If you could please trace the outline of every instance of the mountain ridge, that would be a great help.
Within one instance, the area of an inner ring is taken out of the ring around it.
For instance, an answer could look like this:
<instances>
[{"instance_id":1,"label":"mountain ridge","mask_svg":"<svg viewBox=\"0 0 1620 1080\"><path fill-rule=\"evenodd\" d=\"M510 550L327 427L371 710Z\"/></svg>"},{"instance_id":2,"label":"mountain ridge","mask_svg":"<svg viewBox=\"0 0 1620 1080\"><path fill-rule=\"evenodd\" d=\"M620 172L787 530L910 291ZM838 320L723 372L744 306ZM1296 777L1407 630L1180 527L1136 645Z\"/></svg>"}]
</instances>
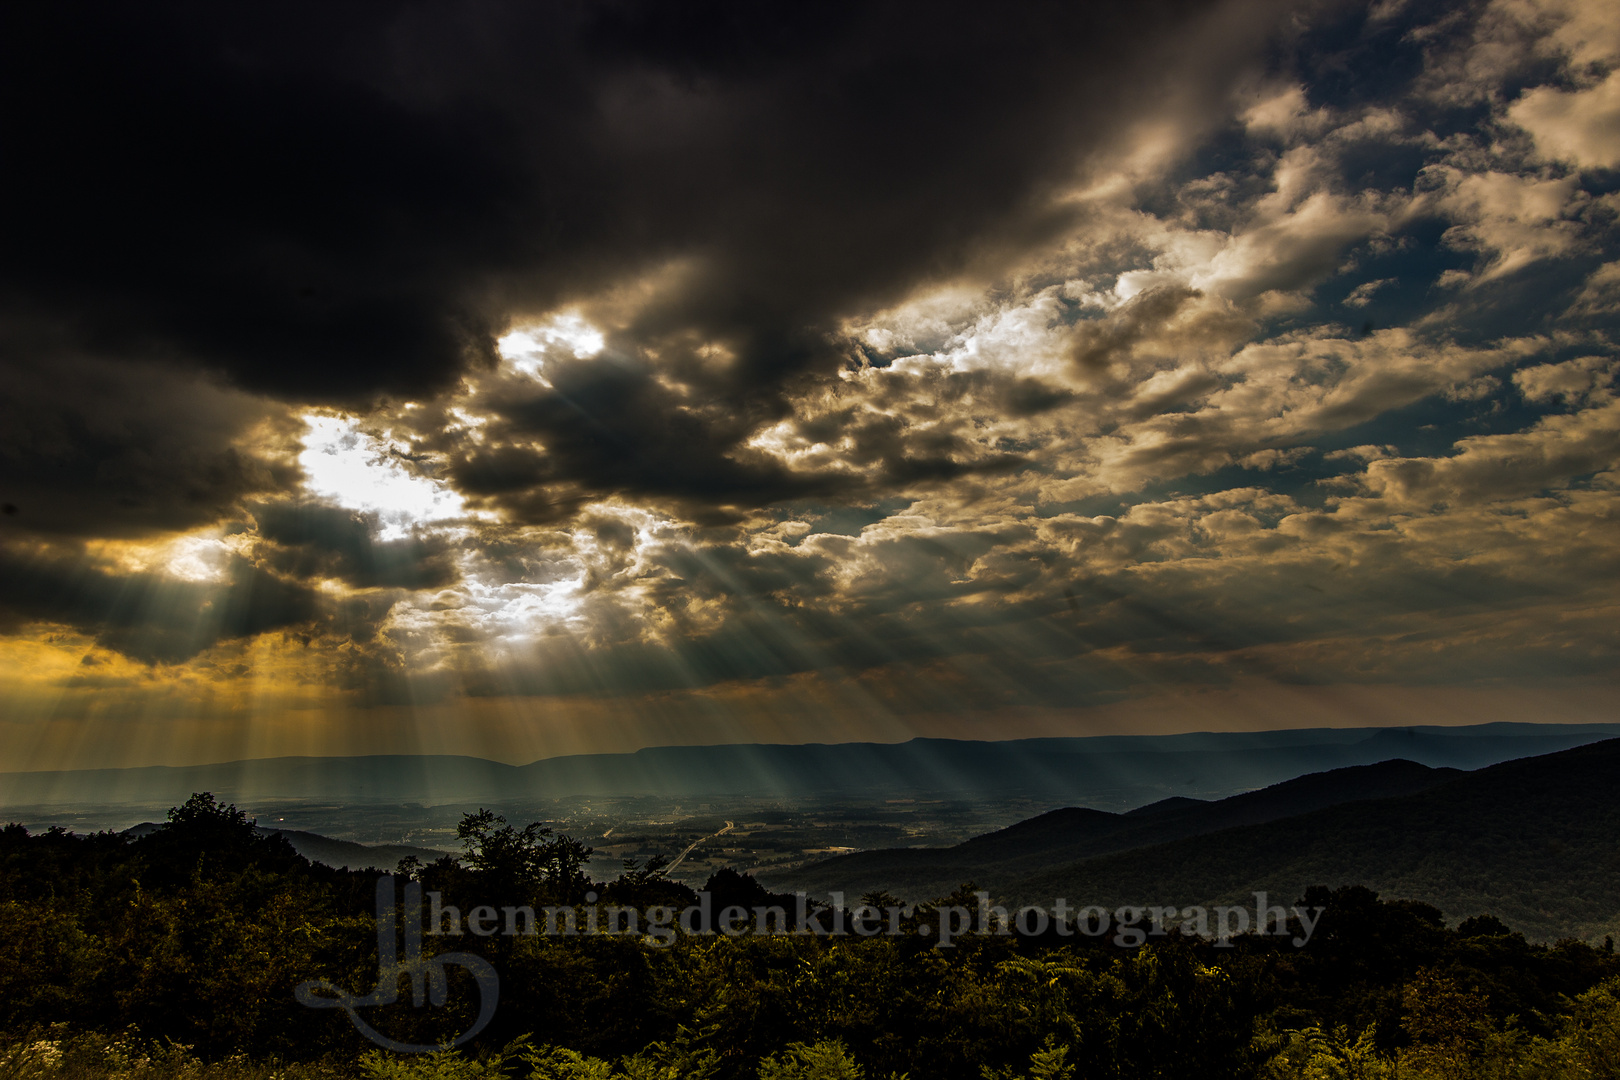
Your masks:
<instances>
[{"instance_id":1,"label":"mountain ridge","mask_svg":"<svg viewBox=\"0 0 1620 1080\"><path fill-rule=\"evenodd\" d=\"M1493 724L1457 728L1304 728L1273 732L1200 732L1150 736L1102 736L995 741L916 739L901 743L764 744L642 748L625 754L565 755L517 766L463 755L380 755L251 759L219 764L0 773L0 806L171 802L205 789L236 800L297 799L373 802L494 800L599 795L818 797L1015 794L1059 804L1082 802L1122 809L1185 794L1225 796L1305 774L1387 759L1386 743L1412 751L1401 755L1431 766L1472 767L1620 735L1620 725Z\"/></svg>"},{"instance_id":2,"label":"mountain ridge","mask_svg":"<svg viewBox=\"0 0 1620 1080\"><path fill-rule=\"evenodd\" d=\"M835 889L853 896L876 890L898 891L909 900L944 894L968 879L994 890L1023 875L1061 863L1216 832L1239 825L1261 823L1328 806L1423 790L1464 774L1455 769L1435 769L1401 759L1307 775L1214 802L1182 800L1169 807L1154 803L1120 815L1075 806L1055 810L943 849L881 849L844 855L766 878L774 888L803 890L822 897Z\"/></svg>"},{"instance_id":3,"label":"mountain ridge","mask_svg":"<svg viewBox=\"0 0 1620 1080\"><path fill-rule=\"evenodd\" d=\"M1430 903L1456 918L1489 912L1533 938L1579 937L1591 940L1620 931L1620 858L1613 843L1620 830L1620 738L1549 754L1513 760L1464 774L1414 794L1336 805L1263 824L1245 825L1138 849L1100 855L1011 882L1001 891L1008 903L1048 903L1054 896L1085 897L1079 903L1215 903L1247 900L1256 890L1291 898L1310 885L1362 885L1379 892Z\"/></svg>"}]
</instances>

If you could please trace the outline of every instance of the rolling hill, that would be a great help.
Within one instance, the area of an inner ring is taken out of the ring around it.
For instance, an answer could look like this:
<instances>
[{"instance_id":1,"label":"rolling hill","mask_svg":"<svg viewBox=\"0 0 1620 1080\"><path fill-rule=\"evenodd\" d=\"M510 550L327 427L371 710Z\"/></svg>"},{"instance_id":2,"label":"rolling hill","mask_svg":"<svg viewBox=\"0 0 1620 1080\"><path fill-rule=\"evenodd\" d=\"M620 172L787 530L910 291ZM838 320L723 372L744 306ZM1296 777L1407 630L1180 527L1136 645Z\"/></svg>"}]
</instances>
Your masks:
<instances>
[{"instance_id":1,"label":"rolling hill","mask_svg":"<svg viewBox=\"0 0 1620 1080\"><path fill-rule=\"evenodd\" d=\"M852 853L790 871L761 877L770 887L786 891L801 890L823 898L834 889L854 898L872 890L885 890L913 901L943 895L967 880L998 890L1025 876L1094 856L1140 848L1239 826L1269 822L1337 804L1421 792L1463 774L1456 769L1433 769L1419 763L1397 759L1373 765L1349 767L1301 777L1215 802L1175 797L1122 814L1075 807L1060 809L945 849L890 849Z\"/></svg>"},{"instance_id":2,"label":"rolling hill","mask_svg":"<svg viewBox=\"0 0 1620 1080\"><path fill-rule=\"evenodd\" d=\"M1508 762L1467 773L1411 795L1335 805L1294 816L1106 854L1025 875L998 890L1010 902L1046 904L1060 895L1080 904L1188 904L1246 900L1256 889L1293 898L1309 885L1365 885L1385 895L1426 901L1455 918L1489 912L1532 938L1578 937L1591 940L1620 931L1620 742L1611 740L1558 753Z\"/></svg>"}]
</instances>

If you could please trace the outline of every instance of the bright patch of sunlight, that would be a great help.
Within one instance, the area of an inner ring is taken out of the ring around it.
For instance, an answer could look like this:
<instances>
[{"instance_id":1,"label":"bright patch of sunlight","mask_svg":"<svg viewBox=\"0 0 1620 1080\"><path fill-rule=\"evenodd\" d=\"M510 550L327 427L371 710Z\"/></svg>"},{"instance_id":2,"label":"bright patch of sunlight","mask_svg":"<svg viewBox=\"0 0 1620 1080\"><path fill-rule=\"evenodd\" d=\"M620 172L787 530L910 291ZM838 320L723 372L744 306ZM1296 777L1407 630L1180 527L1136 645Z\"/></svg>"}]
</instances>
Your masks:
<instances>
[{"instance_id":1,"label":"bright patch of sunlight","mask_svg":"<svg viewBox=\"0 0 1620 1080\"><path fill-rule=\"evenodd\" d=\"M564 348L576 358L583 359L599 354L606 344L603 334L576 314L555 315L541 324L512 331L498 339L497 347L502 357L518 371L530 377L539 378L547 352L556 347Z\"/></svg>"},{"instance_id":2,"label":"bright patch of sunlight","mask_svg":"<svg viewBox=\"0 0 1620 1080\"><path fill-rule=\"evenodd\" d=\"M413 525L465 516L462 496L434 481L414 473L400 461L397 445L361 431L353 418L309 414L304 417L308 430L302 441L305 448L298 459L306 475L306 490L352 509L377 513L383 521L382 540L402 539Z\"/></svg>"},{"instance_id":3,"label":"bright patch of sunlight","mask_svg":"<svg viewBox=\"0 0 1620 1080\"><path fill-rule=\"evenodd\" d=\"M230 538L223 538L218 527L151 543L112 542L88 545L93 554L124 573L152 573L190 582L217 582L225 580L235 549Z\"/></svg>"},{"instance_id":4,"label":"bright patch of sunlight","mask_svg":"<svg viewBox=\"0 0 1620 1080\"><path fill-rule=\"evenodd\" d=\"M487 654L506 648L525 649L561 624L573 623L583 615L583 576L546 582L503 582L466 577L453 589L396 604L387 621L392 634L411 643L418 654L412 663L425 663L431 655L451 647L474 647Z\"/></svg>"},{"instance_id":5,"label":"bright patch of sunlight","mask_svg":"<svg viewBox=\"0 0 1620 1080\"><path fill-rule=\"evenodd\" d=\"M165 570L169 576L191 581L205 582L222 580L233 551L217 536L187 536L178 539L168 546Z\"/></svg>"},{"instance_id":6,"label":"bright patch of sunlight","mask_svg":"<svg viewBox=\"0 0 1620 1080\"><path fill-rule=\"evenodd\" d=\"M579 615L582 605L581 580L565 580L551 583L509 583L492 586L474 582L468 587L474 601L485 613L484 626L493 636L504 638L532 636L542 629Z\"/></svg>"}]
</instances>

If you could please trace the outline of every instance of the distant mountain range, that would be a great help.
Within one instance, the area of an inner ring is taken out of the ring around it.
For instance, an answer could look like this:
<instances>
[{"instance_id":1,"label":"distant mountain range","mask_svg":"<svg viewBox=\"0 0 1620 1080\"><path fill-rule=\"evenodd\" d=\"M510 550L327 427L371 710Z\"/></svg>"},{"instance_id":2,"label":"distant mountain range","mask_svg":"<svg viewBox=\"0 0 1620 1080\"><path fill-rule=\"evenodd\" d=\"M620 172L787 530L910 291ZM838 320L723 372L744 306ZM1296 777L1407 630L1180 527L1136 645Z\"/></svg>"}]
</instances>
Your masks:
<instances>
[{"instance_id":1,"label":"distant mountain range","mask_svg":"<svg viewBox=\"0 0 1620 1080\"><path fill-rule=\"evenodd\" d=\"M1311 885L1365 885L1393 898L1425 900L1455 918L1489 912L1532 938L1600 938L1620 930L1620 738L1462 773L1400 760L1306 776L1273 787L1211 803L1176 798L1122 815L1083 809L1061 809L943 850L864 851L762 879L770 888L824 893L839 888L850 898L881 888L913 901L938 896L971 879L1007 904L1051 904L1060 896L1077 905L1248 903L1257 889L1286 904Z\"/></svg>"},{"instance_id":2,"label":"distant mountain range","mask_svg":"<svg viewBox=\"0 0 1620 1080\"><path fill-rule=\"evenodd\" d=\"M1489 912L1534 939L1620 935L1620 737L1467 770L1399 758L1335 768L1212 801L1174 795L1120 814L1081 806L1059 809L947 848L871 850L844 855L794 870L760 873L761 883L774 891L843 892L847 904L879 889L912 901L934 899L972 881L1006 905L1050 904L1061 896L1073 906L1168 905L1247 903L1258 890L1286 905L1311 885L1366 885L1389 897L1428 901L1455 919ZM1315 744L1323 753L1379 753L1394 745L1456 760L1586 736L1590 732L1517 735L1497 731L1439 736L1404 730L1377 732L1356 742ZM362 845L305 832L261 827L260 832L284 835L302 856L337 867L391 869L405 855L432 862L442 851L405 845ZM1237 756L1296 748L1161 750L1183 769L1199 755ZM1109 747L1101 756L1150 753ZM148 822L128 831L137 834L160 827ZM822 754L847 747L816 747Z\"/></svg>"},{"instance_id":3,"label":"distant mountain range","mask_svg":"<svg viewBox=\"0 0 1620 1080\"><path fill-rule=\"evenodd\" d=\"M1502 761L1571 747L1620 734L1620 725L1497 724L1464 727L1309 729L1271 732L1030 739L999 742L919 739L897 744L774 745L760 744L648 748L631 753L552 757L522 766L458 756L387 756L260 759L209 765L0 774L0 806L92 806L176 803L201 790L241 803L281 799L346 803L444 803L480 800L492 803L550 797L647 795L682 799L718 796L762 796L788 799L1016 796L1121 809L1173 796L1215 797L1250 790L1308 773L1403 758L1436 768L1472 769Z\"/></svg>"}]
</instances>

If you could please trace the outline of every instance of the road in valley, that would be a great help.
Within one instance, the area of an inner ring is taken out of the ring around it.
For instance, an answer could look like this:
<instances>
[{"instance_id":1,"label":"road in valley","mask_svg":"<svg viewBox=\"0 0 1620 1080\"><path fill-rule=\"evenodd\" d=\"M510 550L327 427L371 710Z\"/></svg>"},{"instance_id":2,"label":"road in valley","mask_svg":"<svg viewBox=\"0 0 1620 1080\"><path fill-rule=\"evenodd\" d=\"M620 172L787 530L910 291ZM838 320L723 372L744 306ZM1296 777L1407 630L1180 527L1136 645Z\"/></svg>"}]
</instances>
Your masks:
<instances>
[{"instance_id":1,"label":"road in valley","mask_svg":"<svg viewBox=\"0 0 1620 1080\"><path fill-rule=\"evenodd\" d=\"M704 842L713 839L731 831L734 827L734 823L728 820L723 828L712 834L697 839L687 846L663 871L666 876L675 870L691 851Z\"/></svg>"}]
</instances>

